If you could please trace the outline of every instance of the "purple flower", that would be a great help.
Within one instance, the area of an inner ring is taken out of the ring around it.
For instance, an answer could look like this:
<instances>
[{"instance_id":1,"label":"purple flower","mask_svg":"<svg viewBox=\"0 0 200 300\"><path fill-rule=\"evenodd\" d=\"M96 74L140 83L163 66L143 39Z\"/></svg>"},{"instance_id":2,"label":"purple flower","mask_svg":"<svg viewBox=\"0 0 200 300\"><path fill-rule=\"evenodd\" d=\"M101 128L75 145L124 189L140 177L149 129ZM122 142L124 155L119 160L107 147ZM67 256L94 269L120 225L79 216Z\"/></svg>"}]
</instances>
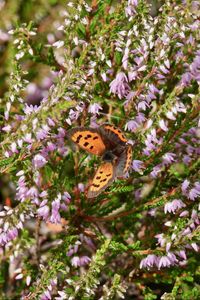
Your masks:
<instances>
[{"instance_id":1,"label":"purple flower","mask_svg":"<svg viewBox=\"0 0 200 300\"><path fill-rule=\"evenodd\" d=\"M198 226L200 223L199 217L197 211L193 209L192 212L191 217Z\"/></svg>"},{"instance_id":2,"label":"purple flower","mask_svg":"<svg viewBox=\"0 0 200 300\"><path fill-rule=\"evenodd\" d=\"M31 198L38 197L38 189L37 188L33 186L33 187L30 188L27 193L27 196L30 196Z\"/></svg>"},{"instance_id":3,"label":"purple flower","mask_svg":"<svg viewBox=\"0 0 200 300\"><path fill-rule=\"evenodd\" d=\"M71 264L76 267L80 266L78 267L86 265L92 260L87 256L84 256L80 257L76 256L72 258L71 263Z\"/></svg>"},{"instance_id":4,"label":"purple flower","mask_svg":"<svg viewBox=\"0 0 200 300\"><path fill-rule=\"evenodd\" d=\"M36 154L38 155L35 155L32 162L34 167L37 169L42 168L47 162L47 160L40 154Z\"/></svg>"},{"instance_id":5,"label":"purple flower","mask_svg":"<svg viewBox=\"0 0 200 300\"><path fill-rule=\"evenodd\" d=\"M50 210L48 206L46 205L45 205L41 207L37 210L38 216L42 217L44 220L47 220L49 216L49 212Z\"/></svg>"},{"instance_id":6,"label":"purple flower","mask_svg":"<svg viewBox=\"0 0 200 300\"><path fill-rule=\"evenodd\" d=\"M183 259L186 260L187 259L186 255L185 250L181 250L176 253Z\"/></svg>"},{"instance_id":7,"label":"purple flower","mask_svg":"<svg viewBox=\"0 0 200 300\"><path fill-rule=\"evenodd\" d=\"M79 266L79 262L80 260L78 256L74 256L71 261L72 266L76 266L75 267Z\"/></svg>"},{"instance_id":8,"label":"purple flower","mask_svg":"<svg viewBox=\"0 0 200 300\"><path fill-rule=\"evenodd\" d=\"M24 141L30 144L34 141L32 138L32 134L31 133L27 133L23 138Z\"/></svg>"},{"instance_id":9,"label":"purple flower","mask_svg":"<svg viewBox=\"0 0 200 300\"><path fill-rule=\"evenodd\" d=\"M47 290L41 295L40 300L51 300L52 298L50 293L49 290Z\"/></svg>"},{"instance_id":10,"label":"purple flower","mask_svg":"<svg viewBox=\"0 0 200 300\"><path fill-rule=\"evenodd\" d=\"M67 251L67 256L71 256L76 253L77 253L79 248L79 244L82 244L80 243L81 242L77 243L72 247L71 246L68 252Z\"/></svg>"},{"instance_id":11,"label":"purple flower","mask_svg":"<svg viewBox=\"0 0 200 300\"><path fill-rule=\"evenodd\" d=\"M176 210L180 209L186 206L181 200L177 199L173 200L172 202L168 202L166 203L164 208L164 212L167 213L167 212L172 213L174 214Z\"/></svg>"},{"instance_id":12,"label":"purple flower","mask_svg":"<svg viewBox=\"0 0 200 300\"><path fill-rule=\"evenodd\" d=\"M55 126L55 122L50 118L48 116L47 121L48 125L54 127Z\"/></svg>"},{"instance_id":13,"label":"purple flower","mask_svg":"<svg viewBox=\"0 0 200 300\"><path fill-rule=\"evenodd\" d=\"M188 196L190 200L194 201L195 199L196 198L200 196L200 183L198 182L196 182L194 186L189 192Z\"/></svg>"},{"instance_id":14,"label":"purple flower","mask_svg":"<svg viewBox=\"0 0 200 300\"><path fill-rule=\"evenodd\" d=\"M175 161L176 154L172 153L165 153L163 157L162 156L163 160L163 163L167 165L170 164Z\"/></svg>"},{"instance_id":15,"label":"purple flower","mask_svg":"<svg viewBox=\"0 0 200 300\"><path fill-rule=\"evenodd\" d=\"M92 260L87 256L83 256L81 257L80 258L80 264L79 262L80 266L88 265L87 264Z\"/></svg>"},{"instance_id":16,"label":"purple flower","mask_svg":"<svg viewBox=\"0 0 200 300\"><path fill-rule=\"evenodd\" d=\"M118 94L116 95L121 99L125 96L126 96L130 89L130 88L127 82L128 82L127 76L123 72L119 72L116 77L110 84L110 92L114 94Z\"/></svg>"},{"instance_id":17,"label":"purple flower","mask_svg":"<svg viewBox=\"0 0 200 300\"><path fill-rule=\"evenodd\" d=\"M167 256L169 259L171 263L171 265L173 265L177 263L178 263L178 259L176 257L174 253L170 252L168 252Z\"/></svg>"},{"instance_id":18,"label":"purple flower","mask_svg":"<svg viewBox=\"0 0 200 300\"><path fill-rule=\"evenodd\" d=\"M165 240L164 235L162 232L162 234L158 234L155 236L158 240L158 244L159 243L161 247L165 247L164 246L166 242L166 238Z\"/></svg>"},{"instance_id":19,"label":"purple flower","mask_svg":"<svg viewBox=\"0 0 200 300\"><path fill-rule=\"evenodd\" d=\"M146 168L144 167L144 163L142 161L138 160L133 160L132 162L132 166L133 170L137 172L141 172L142 170L142 169Z\"/></svg>"},{"instance_id":20,"label":"purple flower","mask_svg":"<svg viewBox=\"0 0 200 300\"><path fill-rule=\"evenodd\" d=\"M78 189L80 192L84 192L85 188L84 184L82 183L78 183Z\"/></svg>"},{"instance_id":21,"label":"purple flower","mask_svg":"<svg viewBox=\"0 0 200 300\"><path fill-rule=\"evenodd\" d=\"M58 198L53 201L52 204L52 211L51 215L49 219L51 223L56 223L56 224L61 222L61 217L59 212L60 206L60 200L58 195Z\"/></svg>"},{"instance_id":22,"label":"purple flower","mask_svg":"<svg viewBox=\"0 0 200 300\"><path fill-rule=\"evenodd\" d=\"M166 252L170 252L169 251L171 247L171 242L167 242L166 247Z\"/></svg>"},{"instance_id":23,"label":"purple flower","mask_svg":"<svg viewBox=\"0 0 200 300\"><path fill-rule=\"evenodd\" d=\"M189 212L186 210L185 210L181 212L179 216L181 217L185 217L189 215Z\"/></svg>"},{"instance_id":24,"label":"purple flower","mask_svg":"<svg viewBox=\"0 0 200 300\"><path fill-rule=\"evenodd\" d=\"M167 267L171 266L171 262L168 256L165 256L161 257L159 261L158 268L159 269L162 267Z\"/></svg>"},{"instance_id":25,"label":"purple flower","mask_svg":"<svg viewBox=\"0 0 200 300\"><path fill-rule=\"evenodd\" d=\"M186 195L188 191L187 190L189 186L190 182L186 179L186 181L185 179L181 186L181 189L184 195Z\"/></svg>"},{"instance_id":26,"label":"purple flower","mask_svg":"<svg viewBox=\"0 0 200 300\"><path fill-rule=\"evenodd\" d=\"M71 200L71 197L69 193L68 192L64 192L63 196L62 194L62 199L66 202L68 203L66 204L69 204Z\"/></svg>"},{"instance_id":27,"label":"purple flower","mask_svg":"<svg viewBox=\"0 0 200 300\"><path fill-rule=\"evenodd\" d=\"M142 101L140 102L139 102L137 106L137 110L141 111L139 110L141 110L145 111L147 107L148 109L149 105L146 101Z\"/></svg>"},{"instance_id":28,"label":"purple flower","mask_svg":"<svg viewBox=\"0 0 200 300\"><path fill-rule=\"evenodd\" d=\"M89 109L88 107L88 112L92 114L99 114L99 110L102 110L102 107L97 103L93 103L95 104L90 104Z\"/></svg>"},{"instance_id":29,"label":"purple flower","mask_svg":"<svg viewBox=\"0 0 200 300\"><path fill-rule=\"evenodd\" d=\"M36 133L36 138L39 140L45 139L47 137L50 130L50 128L46 125L44 126L42 127L44 128L40 128Z\"/></svg>"},{"instance_id":30,"label":"purple flower","mask_svg":"<svg viewBox=\"0 0 200 300\"><path fill-rule=\"evenodd\" d=\"M149 255L145 258L141 260L140 264L140 268L148 268L148 269L154 266L157 266L158 264L158 257L156 255L152 254Z\"/></svg>"},{"instance_id":31,"label":"purple flower","mask_svg":"<svg viewBox=\"0 0 200 300\"><path fill-rule=\"evenodd\" d=\"M26 104L28 103L25 103L24 109L23 109L25 114L28 115L32 114L33 112L37 112L38 110L38 106L37 105L33 106L32 103L29 107L29 105Z\"/></svg>"},{"instance_id":32,"label":"purple flower","mask_svg":"<svg viewBox=\"0 0 200 300\"><path fill-rule=\"evenodd\" d=\"M194 242L192 243L191 244L192 248L197 252L199 251L199 246Z\"/></svg>"},{"instance_id":33,"label":"purple flower","mask_svg":"<svg viewBox=\"0 0 200 300\"><path fill-rule=\"evenodd\" d=\"M153 178L159 177L157 176L161 173L162 169L162 165L158 165L154 167L150 174Z\"/></svg>"},{"instance_id":34,"label":"purple flower","mask_svg":"<svg viewBox=\"0 0 200 300\"><path fill-rule=\"evenodd\" d=\"M132 132L136 131L139 126L139 125L135 120L131 120L127 122L125 126L125 130L131 131Z\"/></svg>"}]
</instances>

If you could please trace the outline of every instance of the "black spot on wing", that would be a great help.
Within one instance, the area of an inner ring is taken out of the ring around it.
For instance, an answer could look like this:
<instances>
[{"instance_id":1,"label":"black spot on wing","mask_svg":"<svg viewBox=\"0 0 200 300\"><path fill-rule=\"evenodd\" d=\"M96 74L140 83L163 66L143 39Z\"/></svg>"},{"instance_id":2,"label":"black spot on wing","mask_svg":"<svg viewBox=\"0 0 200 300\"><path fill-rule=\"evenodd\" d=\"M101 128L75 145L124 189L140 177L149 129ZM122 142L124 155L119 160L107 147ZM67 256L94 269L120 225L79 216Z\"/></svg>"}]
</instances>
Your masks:
<instances>
[{"instance_id":1,"label":"black spot on wing","mask_svg":"<svg viewBox=\"0 0 200 300\"><path fill-rule=\"evenodd\" d=\"M99 182L106 182L107 181L106 177L105 179L103 179Z\"/></svg>"},{"instance_id":2,"label":"black spot on wing","mask_svg":"<svg viewBox=\"0 0 200 300\"><path fill-rule=\"evenodd\" d=\"M76 140L76 143L79 143L81 138L83 137L81 134L79 135L78 136Z\"/></svg>"},{"instance_id":3,"label":"black spot on wing","mask_svg":"<svg viewBox=\"0 0 200 300\"><path fill-rule=\"evenodd\" d=\"M98 184L93 184L93 186L98 188L100 185Z\"/></svg>"}]
</instances>

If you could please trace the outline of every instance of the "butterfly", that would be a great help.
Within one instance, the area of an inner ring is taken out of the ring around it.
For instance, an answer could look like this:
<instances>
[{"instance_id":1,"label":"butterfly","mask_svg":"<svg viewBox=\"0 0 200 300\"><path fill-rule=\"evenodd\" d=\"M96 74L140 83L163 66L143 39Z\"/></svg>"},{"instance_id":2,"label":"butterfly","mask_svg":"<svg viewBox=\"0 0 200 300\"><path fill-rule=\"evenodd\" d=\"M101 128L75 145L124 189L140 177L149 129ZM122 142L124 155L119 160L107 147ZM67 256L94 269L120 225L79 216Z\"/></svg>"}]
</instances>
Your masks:
<instances>
[{"instance_id":1,"label":"butterfly","mask_svg":"<svg viewBox=\"0 0 200 300\"><path fill-rule=\"evenodd\" d=\"M96 197L109 186L114 180L117 177L123 176L129 169L131 164L132 158L132 146L126 142L129 142L120 129L110 124L104 124L96 128L78 127L71 129L67 132L67 136L72 142L76 144L82 149L86 151L91 154L97 155L102 157L102 162L97 170L92 182L91 186L89 187L87 197L92 198Z\"/></svg>"}]
</instances>

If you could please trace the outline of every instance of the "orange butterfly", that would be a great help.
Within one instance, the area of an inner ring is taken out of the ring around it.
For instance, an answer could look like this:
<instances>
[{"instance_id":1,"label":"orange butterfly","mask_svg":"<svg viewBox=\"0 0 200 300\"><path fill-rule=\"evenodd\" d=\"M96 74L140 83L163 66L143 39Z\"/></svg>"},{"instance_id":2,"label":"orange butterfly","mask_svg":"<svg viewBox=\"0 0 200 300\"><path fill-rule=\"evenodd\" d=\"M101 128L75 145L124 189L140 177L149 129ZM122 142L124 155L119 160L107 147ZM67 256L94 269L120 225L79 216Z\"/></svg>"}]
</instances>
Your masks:
<instances>
[{"instance_id":1,"label":"orange butterfly","mask_svg":"<svg viewBox=\"0 0 200 300\"><path fill-rule=\"evenodd\" d=\"M127 140L121 131L121 130L114 126L109 124L104 124L97 128L91 128L79 127L71 129L67 132L67 136L76 144L81 148L92 154L102 156L103 163L99 167L94 177L91 185L88 191L88 198L93 198L97 196L104 190L114 181L115 177L119 177L124 175L129 169L131 164L132 158L132 145L127 144Z\"/></svg>"}]
</instances>

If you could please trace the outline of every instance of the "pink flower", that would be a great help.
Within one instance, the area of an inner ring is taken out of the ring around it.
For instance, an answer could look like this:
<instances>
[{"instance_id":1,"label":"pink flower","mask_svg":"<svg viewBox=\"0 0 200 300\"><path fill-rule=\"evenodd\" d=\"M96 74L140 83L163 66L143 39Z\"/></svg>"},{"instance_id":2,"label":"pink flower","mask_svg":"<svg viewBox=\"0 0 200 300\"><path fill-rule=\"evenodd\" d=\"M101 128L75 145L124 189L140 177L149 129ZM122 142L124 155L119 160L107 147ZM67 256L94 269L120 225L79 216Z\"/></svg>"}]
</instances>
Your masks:
<instances>
[{"instance_id":1,"label":"pink flower","mask_svg":"<svg viewBox=\"0 0 200 300\"><path fill-rule=\"evenodd\" d=\"M133 160L132 165L133 170L137 172L143 171L141 170L144 169L144 163L142 161L138 160Z\"/></svg>"},{"instance_id":2,"label":"pink flower","mask_svg":"<svg viewBox=\"0 0 200 300\"><path fill-rule=\"evenodd\" d=\"M185 179L181 186L181 189L184 195L188 194L187 193L187 190L189 186L190 182L186 179L186 181Z\"/></svg>"},{"instance_id":3,"label":"pink flower","mask_svg":"<svg viewBox=\"0 0 200 300\"><path fill-rule=\"evenodd\" d=\"M121 99L125 96L126 96L130 89L130 88L127 82L128 82L127 76L123 72L119 72L116 77L110 84L110 92L114 94L118 94L116 95Z\"/></svg>"},{"instance_id":4,"label":"pink flower","mask_svg":"<svg viewBox=\"0 0 200 300\"><path fill-rule=\"evenodd\" d=\"M189 195L188 196L190 200L194 201L195 199L196 198L200 196L200 183L198 182L197 181L194 185L194 187L189 191Z\"/></svg>"},{"instance_id":5,"label":"pink flower","mask_svg":"<svg viewBox=\"0 0 200 300\"><path fill-rule=\"evenodd\" d=\"M139 126L139 125L135 120L131 120L127 122L125 126L125 130L131 131L132 132L136 131L136 130Z\"/></svg>"},{"instance_id":6,"label":"pink flower","mask_svg":"<svg viewBox=\"0 0 200 300\"><path fill-rule=\"evenodd\" d=\"M40 154L36 154L38 155L35 155L32 162L33 162L33 166L37 169L42 168L47 162L47 160Z\"/></svg>"},{"instance_id":7,"label":"pink flower","mask_svg":"<svg viewBox=\"0 0 200 300\"><path fill-rule=\"evenodd\" d=\"M62 196L62 199L66 202L68 203L66 204L69 204L71 200L71 197L69 193L68 192L64 192Z\"/></svg>"},{"instance_id":8,"label":"pink flower","mask_svg":"<svg viewBox=\"0 0 200 300\"><path fill-rule=\"evenodd\" d=\"M159 270L161 267L169 267L171 264L170 260L167 256L163 256L162 258L161 256L158 266Z\"/></svg>"},{"instance_id":9,"label":"pink flower","mask_svg":"<svg viewBox=\"0 0 200 300\"><path fill-rule=\"evenodd\" d=\"M78 257L79 256L74 256L71 261L71 264L76 267L81 266L87 265L91 260L88 256L84 256Z\"/></svg>"},{"instance_id":10,"label":"pink flower","mask_svg":"<svg viewBox=\"0 0 200 300\"><path fill-rule=\"evenodd\" d=\"M92 105L91 103L88 109L88 112L92 114L99 114L99 110L102 110L102 107L97 103L93 103Z\"/></svg>"},{"instance_id":11,"label":"pink flower","mask_svg":"<svg viewBox=\"0 0 200 300\"><path fill-rule=\"evenodd\" d=\"M154 266L157 266L158 264L158 257L156 255L152 254L149 255L145 258L141 260L140 264L140 268L148 268L148 269Z\"/></svg>"},{"instance_id":12,"label":"pink flower","mask_svg":"<svg viewBox=\"0 0 200 300\"><path fill-rule=\"evenodd\" d=\"M41 217L45 220L47 220L47 217L48 219L50 209L49 208L47 205L45 205L41 207L37 210L38 215Z\"/></svg>"},{"instance_id":13,"label":"pink flower","mask_svg":"<svg viewBox=\"0 0 200 300\"><path fill-rule=\"evenodd\" d=\"M168 202L166 203L164 208L164 212L167 213L167 212L172 213L174 214L176 210L178 210L186 206L181 200L177 199L173 200L172 202Z\"/></svg>"},{"instance_id":14,"label":"pink flower","mask_svg":"<svg viewBox=\"0 0 200 300\"><path fill-rule=\"evenodd\" d=\"M59 214L60 204L60 199L59 198L55 199L52 203L52 212L49 220L50 220L51 223L60 223L61 219L60 212Z\"/></svg>"},{"instance_id":15,"label":"pink flower","mask_svg":"<svg viewBox=\"0 0 200 300\"><path fill-rule=\"evenodd\" d=\"M162 156L163 160L163 163L167 165L170 164L175 161L176 154L172 153L165 153L163 157Z\"/></svg>"}]
</instances>

